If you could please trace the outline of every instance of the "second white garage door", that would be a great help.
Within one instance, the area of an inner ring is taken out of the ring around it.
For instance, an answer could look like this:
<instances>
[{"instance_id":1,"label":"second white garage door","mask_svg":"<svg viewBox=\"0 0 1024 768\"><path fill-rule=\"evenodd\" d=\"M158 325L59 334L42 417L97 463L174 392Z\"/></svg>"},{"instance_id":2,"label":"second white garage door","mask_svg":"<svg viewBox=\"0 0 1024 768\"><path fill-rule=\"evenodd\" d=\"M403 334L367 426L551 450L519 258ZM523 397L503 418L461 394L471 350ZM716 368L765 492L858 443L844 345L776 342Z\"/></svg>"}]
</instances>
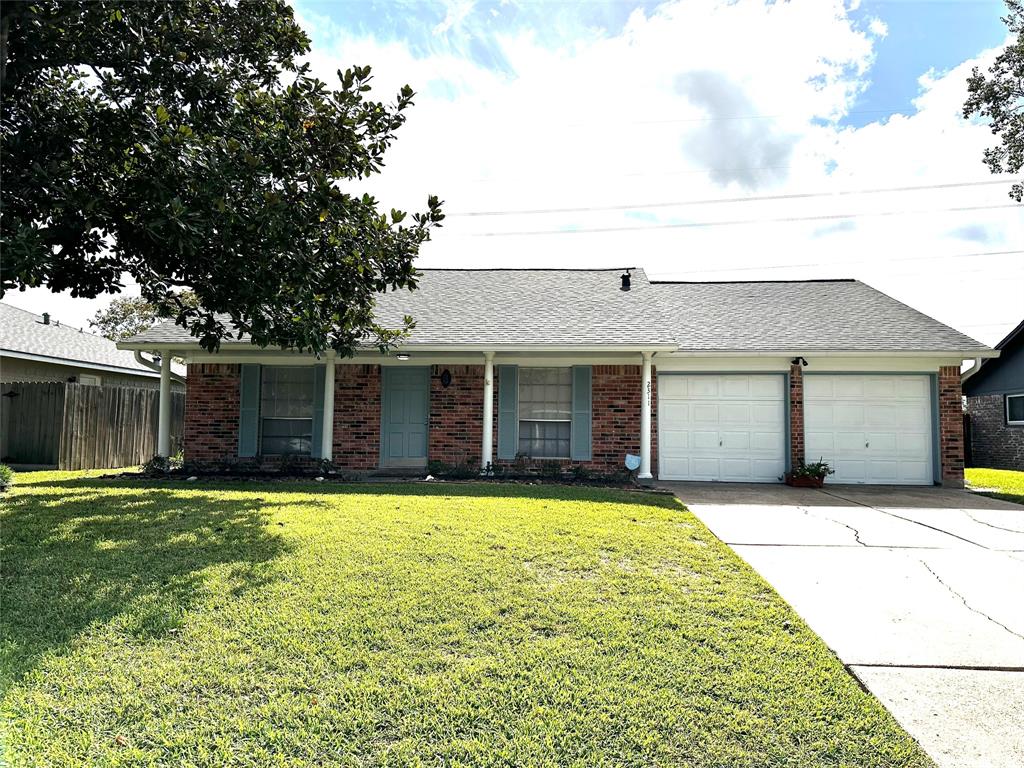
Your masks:
<instances>
[{"instance_id":1,"label":"second white garage door","mask_svg":"<svg viewBox=\"0 0 1024 768\"><path fill-rule=\"evenodd\" d=\"M780 375L686 375L664 374L658 377L658 474L660 479L747 482L778 482L785 466L785 408L784 377Z\"/></svg>"},{"instance_id":2,"label":"second white garage door","mask_svg":"<svg viewBox=\"0 0 1024 768\"><path fill-rule=\"evenodd\" d=\"M930 378L924 375L808 375L804 377L805 426L805 452L808 463L823 458L837 471L828 482L839 483L892 484L931 484L933 476L931 395Z\"/></svg>"}]
</instances>

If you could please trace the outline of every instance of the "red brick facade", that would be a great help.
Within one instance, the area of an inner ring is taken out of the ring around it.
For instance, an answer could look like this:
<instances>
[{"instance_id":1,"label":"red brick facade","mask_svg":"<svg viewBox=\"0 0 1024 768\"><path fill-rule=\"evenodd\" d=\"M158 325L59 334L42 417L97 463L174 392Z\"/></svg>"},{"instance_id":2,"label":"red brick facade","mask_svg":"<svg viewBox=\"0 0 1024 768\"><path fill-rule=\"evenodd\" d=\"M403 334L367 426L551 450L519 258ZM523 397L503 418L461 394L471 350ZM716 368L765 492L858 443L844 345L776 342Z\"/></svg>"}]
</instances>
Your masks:
<instances>
[{"instance_id":1,"label":"red brick facade","mask_svg":"<svg viewBox=\"0 0 1024 768\"><path fill-rule=\"evenodd\" d=\"M942 480L943 486L956 487L964 487L964 456L963 413L960 371L959 366L944 366L939 369L938 382L939 440Z\"/></svg>"},{"instance_id":2,"label":"red brick facade","mask_svg":"<svg viewBox=\"0 0 1024 768\"><path fill-rule=\"evenodd\" d=\"M803 388L802 365L795 364L790 367L789 391L790 413L790 452L792 466L798 466L805 461Z\"/></svg>"},{"instance_id":3,"label":"red brick facade","mask_svg":"<svg viewBox=\"0 0 1024 768\"><path fill-rule=\"evenodd\" d=\"M184 427L184 457L187 462L194 463L232 461L238 456L238 436L240 381L240 369L238 365L211 364L191 364L187 366Z\"/></svg>"},{"instance_id":4,"label":"red brick facade","mask_svg":"<svg viewBox=\"0 0 1024 768\"><path fill-rule=\"evenodd\" d=\"M185 460L198 463L237 462L240 376L238 365L192 364L188 366L184 430ZM477 464L481 455L484 365L434 366L431 371L428 459L452 465ZM622 469L625 453L640 454L641 365L599 365L592 368L592 459L587 462L561 462L566 465L581 463L590 471L607 472ZM341 469L368 471L379 467L382 391L380 365L340 364L335 368L334 463ZM951 366L941 368L938 377L939 437L942 484L962 487L964 447L959 368ZM794 365L790 371L790 451L794 465L804 458L804 420L802 368ZM657 477L658 434L656 372L652 373L652 473ZM494 454L497 458L499 379L494 375ZM447 388L441 384L441 372L447 368L453 378Z\"/></svg>"},{"instance_id":5,"label":"red brick facade","mask_svg":"<svg viewBox=\"0 0 1024 768\"><path fill-rule=\"evenodd\" d=\"M381 425L381 367L377 365L359 364L335 365L335 396L333 438L333 461L339 468L354 470L373 470L379 466Z\"/></svg>"},{"instance_id":6,"label":"red brick facade","mask_svg":"<svg viewBox=\"0 0 1024 768\"><path fill-rule=\"evenodd\" d=\"M430 418L428 444L428 456L430 461L437 461L452 465L467 465L479 466L482 450L483 416L483 365L453 365L449 366L433 366L431 370L430 393ZM441 373L447 369L451 375L451 380L447 388L441 383ZM495 386L494 410L497 411L497 387Z\"/></svg>"}]
</instances>

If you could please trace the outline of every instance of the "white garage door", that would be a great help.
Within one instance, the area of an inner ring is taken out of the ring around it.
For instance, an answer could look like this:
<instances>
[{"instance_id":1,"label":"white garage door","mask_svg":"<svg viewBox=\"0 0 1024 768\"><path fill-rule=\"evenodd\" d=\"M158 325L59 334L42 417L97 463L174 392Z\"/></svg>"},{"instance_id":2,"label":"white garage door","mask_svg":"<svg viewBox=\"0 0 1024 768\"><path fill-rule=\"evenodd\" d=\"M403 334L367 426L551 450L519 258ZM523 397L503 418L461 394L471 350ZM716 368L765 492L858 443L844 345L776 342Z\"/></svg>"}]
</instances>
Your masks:
<instances>
[{"instance_id":1,"label":"white garage door","mask_svg":"<svg viewBox=\"0 0 1024 768\"><path fill-rule=\"evenodd\" d=\"M785 454L785 412L784 377L780 375L681 375L665 374L658 377L658 465L660 479L753 482L777 482L784 472Z\"/></svg>"},{"instance_id":2,"label":"white garage door","mask_svg":"<svg viewBox=\"0 0 1024 768\"><path fill-rule=\"evenodd\" d=\"M805 453L808 463L823 457L836 471L829 482L881 484L929 484L933 481L931 391L929 377L916 375L808 375L804 379L805 427Z\"/></svg>"}]
</instances>

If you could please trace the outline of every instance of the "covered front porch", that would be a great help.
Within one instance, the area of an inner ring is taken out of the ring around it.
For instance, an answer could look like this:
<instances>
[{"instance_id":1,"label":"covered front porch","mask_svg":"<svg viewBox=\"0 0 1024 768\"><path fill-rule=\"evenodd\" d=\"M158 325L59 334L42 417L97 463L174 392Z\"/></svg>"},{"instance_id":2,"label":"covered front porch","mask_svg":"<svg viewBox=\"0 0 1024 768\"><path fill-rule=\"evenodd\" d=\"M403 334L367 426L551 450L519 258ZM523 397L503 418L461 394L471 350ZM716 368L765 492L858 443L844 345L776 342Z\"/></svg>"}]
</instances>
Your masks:
<instances>
[{"instance_id":1,"label":"covered front porch","mask_svg":"<svg viewBox=\"0 0 1024 768\"><path fill-rule=\"evenodd\" d=\"M185 356L188 368L184 459L190 464L319 463L357 472L424 469L432 462L485 472L518 462L570 465L597 472L621 471L627 453L640 455L639 478L652 478L656 456L653 367L658 349L550 350L525 354L521 350L499 349L457 353L400 350L391 355L361 354L351 358L315 357L284 352L211 354L191 349ZM170 450L163 440L166 421L160 420L160 456ZM155 350L165 360L181 351Z\"/></svg>"}]
</instances>

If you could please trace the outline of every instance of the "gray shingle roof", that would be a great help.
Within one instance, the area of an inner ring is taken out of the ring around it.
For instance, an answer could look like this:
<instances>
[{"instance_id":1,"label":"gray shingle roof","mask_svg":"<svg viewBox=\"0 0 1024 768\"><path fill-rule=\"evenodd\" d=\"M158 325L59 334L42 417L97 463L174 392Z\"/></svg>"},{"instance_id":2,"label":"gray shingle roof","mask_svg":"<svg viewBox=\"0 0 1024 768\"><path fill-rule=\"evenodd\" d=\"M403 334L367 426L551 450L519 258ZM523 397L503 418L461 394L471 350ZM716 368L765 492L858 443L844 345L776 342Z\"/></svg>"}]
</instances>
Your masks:
<instances>
[{"instance_id":1,"label":"gray shingle roof","mask_svg":"<svg viewBox=\"0 0 1024 768\"><path fill-rule=\"evenodd\" d=\"M671 322L673 335L683 351L822 351L984 351L986 346L873 288L856 280L827 280L823 281L695 283L657 283L653 285Z\"/></svg>"},{"instance_id":2,"label":"gray shingle roof","mask_svg":"<svg viewBox=\"0 0 1024 768\"><path fill-rule=\"evenodd\" d=\"M59 325L54 321L48 325L44 324L41 316L0 302L0 356L4 351L42 356L66 364L98 365L120 369L125 372L146 376L159 376L156 372L137 363L132 352L119 350L113 342L105 338L67 326Z\"/></svg>"},{"instance_id":3,"label":"gray shingle roof","mask_svg":"<svg viewBox=\"0 0 1024 768\"><path fill-rule=\"evenodd\" d=\"M620 291L620 269L588 270L463 270L423 269L418 290L387 293L378 298L377 318L385 326L398 327L407 313L417 324L406 346L612 346L675 345L687 351L908 351L977 352L987 347L862 283L853 280L725 283L651 283L641 269L634 269L630 292ZM134 344L196 344L195 339L181 328L165 322L130 340Z\"/></svg>"}]
</instances>

